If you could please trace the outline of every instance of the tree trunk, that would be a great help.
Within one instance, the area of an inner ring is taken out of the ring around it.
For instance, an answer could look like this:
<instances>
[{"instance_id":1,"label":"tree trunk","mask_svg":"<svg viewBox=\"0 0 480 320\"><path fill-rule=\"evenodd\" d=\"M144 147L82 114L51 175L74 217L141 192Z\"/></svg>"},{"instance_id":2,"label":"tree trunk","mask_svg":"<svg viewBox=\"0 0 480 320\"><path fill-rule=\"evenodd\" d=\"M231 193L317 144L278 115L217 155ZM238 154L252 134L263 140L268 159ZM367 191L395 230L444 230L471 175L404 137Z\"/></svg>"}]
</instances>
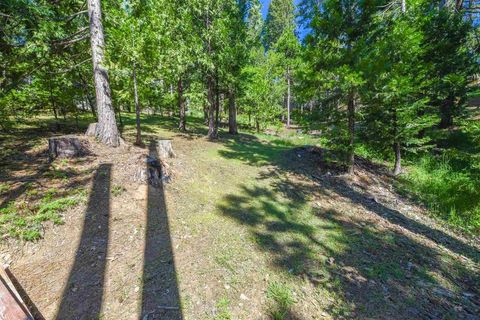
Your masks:
<instances>
[{"instance_id":1,"label":"tree trunk","mask_svg":"<svg viewBox=\"0 0 480 320\"><path fill-rule=\"evenodd\" d=\"M453 116L454 100L452 96L448 96L445 101L443 101L440 107L441 120L439 126L441 129L445 129L453 126Z\"/></svg>"},{"instance_id":2,"label":"tree trunk","mask_svg":"<svg viewBox=\"0 0 480 320\"><path fill-rule=\"evenodd\" d=\"M401 172L401 146L399 142L394 142L393 147L395 154L395 164L393 174L395 175L399 175Z\"/></svg>"},{"instance_id":3,"label":"tree trunk","mask_svg":"<svg viewBox=\"0 0 480 320\"><path fill-rule=\"evenodd\" d=\"M209 124L209 109L207 105L207 104L204 103L203 108L204 120L204 124L208 126Z\"/></svg>"},{"instance_id":4,"label":"tree trunk","mask_svg":"<svg viewBox=\"0 0 480 320\"><path fill-rule=\"evenodd\" d=\"M185 103L183 95L183 85L182 78L180 77L177 84L178 88L177 90L178 92L178 97L179 117L179 130L182 131L186 131L186 116Z\"/></svg>"},{"instance_id":5,"label":"tree trunk","mask_svg":"<svg viewBox=\"0 0 480 320\"><path fill-rule=\"evenodd\" d=\"M229 133L232 134L236 134L238 133L237 122L236 118L237 114L235 96L233 89L231 89L228 94L229 94Z\"/></svg>"},{"instance_id":6,"label":"tree trunk","mask_svg":"<svg viewBox=\"0 0 480 320\"><path fill-rule=\"evenodd\" d=\"M215 128L218 133L218 129L220 126L220 118L219 120L220 114L220 99L219 86L219 82L218 73L216 73L215 78Z\"/></svg>"},{"instance_id":7,"label":"tree trunk","mask_svg":"<svg viewBox=\"0 0 480 320\"><path fill-rule=\"evenodd\" d=\"M207 136L210 139L217 139L218 135L217 130L215 123L215 113L216 105L215 107L214 87L213 80L211 75L207 75L207 97L209 106L208 107L208 124L209 128Z\"/></svg>"},{"instance_id":8,"label":"tree trunk","mask_svg":"<svg viewBox=\"0 0 480 320\"><path fill-rule=\"evenodd\" d=\"M404 13L406 12L406 0L401 0L401 12Z\"/></svg>"},{"instance_id":9,"label":"tree trunk","mask_svg":"<svg viewBox=\"0 0 480 320\"><path fill-rule=\"evenodd\" d=\"M347 156L348 174L354 174L354 163L355 159L354 152L355 127L355 101L354 94L350 92L348 103L348 128L349 134L348 151Z\"/></svg>"},{"instance_id":10,"label":"tree trunk","mask_svg":"<svg viewBox=\"0 0 480 320\"><path fill-rule=\"evenodd\" d=\"M90 30L92 57L96 95L96 100L98 116L98 123L96 136L99 141L110 146L117 147L120 143L120 138L119 133L115 119L115 112L112 104L111 93L110 89L107 69L104 65L104 49L105 45L104 40L103 27L101 19L101 5L100 0L88 0L88 9L90 24Z\"/></svg>"},{"instance_id":11,"label":"tree trunk","mask_svg":"<svg viewBox=\"0 0 480 320\"><path fill-rule=\"evenodd\" d=\"M255 121L256 125L256 129L257 133L260 133L260 124L258 118L256 118Z\"/></svg>"},{"instance_id":12,"label":"tree trunk","mask_svg":"<svg viewBox=\"0 0 480 320\"><path fill-rule=\"evenodd\" d=\"M136 64L134 61L133 66L133 72L134 92L135 111L136 115L136 145L142 145L141 133L140 118L140 109L138 93L137 85L136 68Z\"/></svg>"},{"instance_id":13,"label":"tree trunk","mask_svg":"<svg viewBox=\"0 0 480 320\"><path fill-rule=\"evenodd\" d=\"M291 70L287 69L287 102L286 100L287 106L287 128L290 128L291 116L291 86L290 71Z\"/></svg>"}]
</instances>

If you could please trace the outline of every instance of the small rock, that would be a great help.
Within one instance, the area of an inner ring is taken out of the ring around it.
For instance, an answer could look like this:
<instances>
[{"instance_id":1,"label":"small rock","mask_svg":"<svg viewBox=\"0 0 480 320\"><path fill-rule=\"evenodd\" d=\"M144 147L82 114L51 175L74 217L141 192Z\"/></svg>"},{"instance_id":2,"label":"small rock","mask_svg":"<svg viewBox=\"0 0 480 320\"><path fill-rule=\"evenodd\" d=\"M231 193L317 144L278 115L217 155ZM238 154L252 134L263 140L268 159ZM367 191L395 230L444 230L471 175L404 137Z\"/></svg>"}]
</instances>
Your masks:
<instances>
[{"instance_id":1,"label":"small rock","mask_svg":"<svg viewBox=\"0 0 480 320\"><path fill-rule=\"evenodd\" d=\"M246 295L242 293L240 296L240 299L243 300L249 300L247 296Z\"/></svg>"},{"instance_id":2,"label":"small rock","mask_svg":"<svg viewBox=\"0 0 480 320\"><path fill-rule=\"evenodd\" d=\"M227 284L224 285L225 289L229 290L231 287Z\"/></svg>"},{"instance_id":3,"label":"small rock","mask_svg":"<svg viewBox=\"0 0 480 320\"><path fill-rule=\"evenodd\" d=\"M139 292L139 288L137 285L134 289L135 294L136 293Z\"/></svg>"}]
</instances>

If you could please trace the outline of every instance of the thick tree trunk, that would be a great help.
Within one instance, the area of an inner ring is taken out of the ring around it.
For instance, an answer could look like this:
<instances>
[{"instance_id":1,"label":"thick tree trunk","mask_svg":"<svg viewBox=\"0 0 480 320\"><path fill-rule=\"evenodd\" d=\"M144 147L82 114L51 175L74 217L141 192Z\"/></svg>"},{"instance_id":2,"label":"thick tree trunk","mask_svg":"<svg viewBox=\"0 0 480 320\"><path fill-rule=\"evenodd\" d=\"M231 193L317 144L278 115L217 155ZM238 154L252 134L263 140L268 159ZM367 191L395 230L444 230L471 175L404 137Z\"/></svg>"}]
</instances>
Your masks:
<instances>
[{"instance_id":1,"label":"thick tree trunk","mask_svg":"<svg viewBox=\"0 0 480 320\"><path fill-rule=\"evenodd\" d=\"M179 118L179 130L182 131L186 131L186 116L185 103L183 95L183 84L181 76L178 81L177 87L178 98Z\"/></svg>"},{"instance_id":2,"label":"thick tree trunk","mask_svg":"<svg viewBox=\"0 0 480 320\"><path fill-rule=\"evenodd\" d=\"M229 133L232 134L237 134L238 132L237 123L237 119L236 121L237 114L235 96L233 89L231 89L228 94L229 94Z\"/></svg>"},{"instance_id":3,"label":"thick tree trunk","mask_svg":"<svg viewBox=\"0 0 480 320\"><path fill-rule=\"evenodd\" d=\"M287 73L287 102L286 100L287 108L287 128L290 128L291 120L291 86L290 71L288 68Z\"/></svg>"},{"instance_id":4,"label":"thick tree trunk","mask_svg":"<svg viewBox=\"0 0 480 320\"><path fill-rule=\"evenodd\" d=\"M404 13L406 12L406 0L401 0L401 12Z\"/></svg>"},{"instance_id":5,"label":"thick tree trunk","mask_svg":"<svg viewBox=\"0 0 480 320\"><path fill-rule=\"evenodd\" d=\"M139 101L137 84L136 69L136 64L134 61L133 66L133 72L134 92L135 111L136 115L136 145L142 145L141 133L140 118L140 108Z\"/></svg>"},{"instance_id":6,"label":"thick tree trunk","mask_svg":"<svg viewBox=\"0 0 480 320\"><path fill-rule=\"evenodd\" d=\"M355 160L354 151L355 127L355 98L353 93L349 94L348 107L348 129L349 133L348 150L347 156L348 174L354 174L354 164Z\"/></svg>"},{"instance_id":7,"label":"thick tree trunk","mask_svg":"<svg viewBox=\"0 0 480 320\"><path fill-rule=\"evenodd\" d=\"M393 173L394 175L398 175L400 174L402 169L401 166L401 146L399 142L394 142L393 147L395 155L395 164Z\"/></svg>"},{"instance_id":8,"label":"thick tree trunk","mask_svg":"<svg viewBox=\"0 0 480 320\"><path fill-rule=\"evenodd\" d=\"M96 136L101 142L114 147L119 146L120 142L120 138L119 133L115 119L115 111L112 104L111 94L107 70L104 65L104 46L105 48L103 29L101 17L101 5L100 0L88 0L88 9L90 24L90 31L92 55L94 74L94 78L96 93L96 100L98 116L98 123Z\"/></svg>"}]
</instances>

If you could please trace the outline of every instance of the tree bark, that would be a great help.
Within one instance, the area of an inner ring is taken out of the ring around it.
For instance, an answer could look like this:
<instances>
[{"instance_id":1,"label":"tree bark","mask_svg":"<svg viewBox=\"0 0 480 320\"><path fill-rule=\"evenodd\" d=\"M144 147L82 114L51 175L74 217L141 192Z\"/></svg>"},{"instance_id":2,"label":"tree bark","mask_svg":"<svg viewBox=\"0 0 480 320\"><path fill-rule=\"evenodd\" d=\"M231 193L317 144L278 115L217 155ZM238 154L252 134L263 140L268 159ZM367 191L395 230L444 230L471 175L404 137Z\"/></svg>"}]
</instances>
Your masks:
<instances>
[{"instance_id":1,"label":"tree bark","mask_svg":"<svg viewBox=\"0 0 480 320\"><path fill-rule=\"evenodd\" d=\"M232 134L237 134L238 132L237 123L237 119L236 121L237 114L235 96L233 89L231 89L228 94L229 94L229 133Z\"/></svg>"},{"instance_id":2,"label":"tree bark","mask_svg":"<svg viewBox=\"0 0 480 320\"><path fill-rule=\"evenodd\" d=\"M136 63L134 60L133 65L133 73L134 93L135 110L136 116L136 145L142 145L141 133L140 118L140 109L138 93L137 85L136 68Z\"/></svg>"},{"instance_id":3,"label":"tree bark","mask_svg":"<svg viewBox=\"0 0 480 320\"><path fill-rule=\"evenodd\" d=\"M183 95L183 82L181 76L178 81L177 88L178 98L179 118L179 130L184 132L185 130L186 132L186 116L185 103Z\"/></svg>"},{"instance_id":4,"label":"tree bark","mask_svg":"<svg viewBox=\"0 0 480 320\"><path fill-rule=\"evenodd\" d=\"M218 135L218 134L215 123L215 106L214 87L213 80L211 75L207 75L207 97L209 106L208 107L208 124L209 128L208 133L207 135L208 139L217 139Z\"/></svg>"},{"instance_id":5,"label":"tree bark","mask_svg":"<svg viewBox=\"0 0 480 320\"><path fill-rule=\"evenodd\" d=\"M441 129L445 129L453 126L453 116L454 100L452 96L448 96L442 103L440 107L441 120L439 126Z\"/></svg>"},{"instance_id":6,"label":"tree bark","mask_svg":"<svg viewBox=\"0 0 480 320\"><path fill-rule=\"evenodd\" d=\"M290 71L291 70L287 69L287 102L286 100L287 106L287 128L290 128L291 118L291 86Z\"/></svg>"},{"instance_id":7,"label":"tree bark","mask_svg":"<svg viewBox=\"0 0 480 320\"><path fill-rule=\"evenodd\" d=\"M398 175L400 174L402 169L401 166L401 146L399 142L394 142L393 147L395 154L395 164L393 173L394 175Z\"/></svg>"},{"instance_id":8,"label":"tree bark","mask_svg":"<svg viewBox=\"0 0 480 320\"><path fill-rule=\"evenodd\" d=\"M103 143L110 146L115 147L119 146L120 142L120 137L115 118L115 111L112 102L107 69L104 65L104 50L105 44L104 40L103 27L101 17L101 5L100 0L88 0L88 9L90 25L90 32L92 55L94 78L96 93L96 100L98 116L98 123L96 135L97 139Z\"/></svg>"},{"instance_id":9,"label":"tree bark","mask_svg":"<svg viewBox=\"0 0 480 320\"><path fill-rule=\"evenodd\" d=\"M216 72L215 79L215 128L218 133L218 129L220 126L220 98L219 85L219 81L218 72Z\"/></svg>"},{"instance_id":10,"label":"tree bark","mask_svg":"<svg viewBox=\"0 0 480 320\"><path fill-rule=\"evenodd\" d=\"M353 93L350 93L348 103L348 128L349 134L348 151L347 156L348 174L354 174L354 164L355 160L354 151L355 127L355 98Z\"/></svg>"}]
</instances>

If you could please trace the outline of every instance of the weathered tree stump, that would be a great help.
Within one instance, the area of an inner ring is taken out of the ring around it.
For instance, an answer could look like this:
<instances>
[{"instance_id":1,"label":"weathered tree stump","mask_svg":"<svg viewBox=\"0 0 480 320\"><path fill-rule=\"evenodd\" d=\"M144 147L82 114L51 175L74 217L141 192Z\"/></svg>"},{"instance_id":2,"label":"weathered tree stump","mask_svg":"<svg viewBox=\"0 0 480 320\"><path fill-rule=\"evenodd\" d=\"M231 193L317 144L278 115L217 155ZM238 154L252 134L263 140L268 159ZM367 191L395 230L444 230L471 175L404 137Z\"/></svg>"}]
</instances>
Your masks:
<instances>
[{"instance_id":1,"label":"weathered tree stump","mask_svg":"<svg viewBox=\"0 0 480 320\"><path fill-rule=\"evenodd\" d=\"M49 154L52 159L59 157L62 158L70 158L83 156L89 154L89 146L87 141L82 140L75 136L60 136L58 137L53 137L48 139L49 145Z\"/></svg>"},{"instance_id":2,"label":"weathered tree stump","mask_svg":"<svg viewBox=\"0 0 480 320\"><path fill-rule=\"evenodd\" d=\"M172 144L172 140L158 140L156 146L158 157L161 159L166 159L175 157L175 154L173 150Z\"/></svg>"},{"instance_id":3,"label":"weathered tree stump","mask_svg":"<svg viewBox=\"0 0 480 320\"><path fill-rule=\"evenodd\" d=\"M162 161L150 156L146 156L140 164L139 162L139 167L136 171L134 175L133 180L136 182L149 184L155 187L160 187L163 182L168 182L170 179L170 175L168 171L168 166Z\"/></svg>"},{"instance_id":4,"label":"weathered tree stump","mask_svg":"<svg viewBox=\"0 0 480 320\"><path fill-rule=\"evenodd\" d=\"M90 123L86 132L85 133L86 136L95 136L96 132L97 123Z\"/></svg>"}]
</instances>

